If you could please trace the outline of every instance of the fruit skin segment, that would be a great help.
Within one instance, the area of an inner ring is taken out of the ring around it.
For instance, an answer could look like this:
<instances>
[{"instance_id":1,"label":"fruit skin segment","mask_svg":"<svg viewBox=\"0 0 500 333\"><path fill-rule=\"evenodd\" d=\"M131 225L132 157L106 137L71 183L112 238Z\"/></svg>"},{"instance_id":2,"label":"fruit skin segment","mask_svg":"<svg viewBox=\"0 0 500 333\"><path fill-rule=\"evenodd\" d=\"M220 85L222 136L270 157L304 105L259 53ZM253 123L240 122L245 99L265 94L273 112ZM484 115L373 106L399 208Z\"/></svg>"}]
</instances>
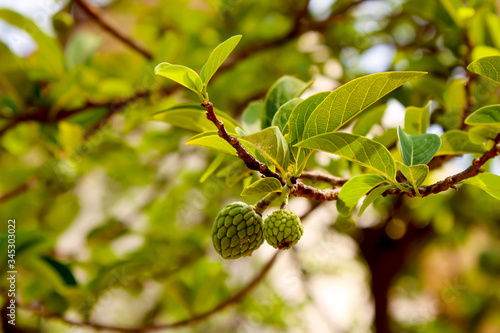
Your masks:
<instances>
[{"instance_id":1,"label":"fruit skin segment","mask_svg":"<svg viewBox=\"0 0 500 333\"><path fill-rule=\"evenodd\" d=\"M213 245L217 253L225 259L235 259L251 255L253 251L257 250L264 243L262 218L254 209L254 207L242 202L235 202L227 205L222 211L221 209L214 222L212 230L212 237Z\"/></svg>"},{"instance_id":2,"label":"fruit skin segment","mask_svg":"<svg viewBox=\"0 0 500 333\"><path fill-rule=\"evenodd\" d=\"M303 228L299 217L291 211L282 209L274 212L270 215L269 215L265 221L264 230L264 236L268 244L278 249L289 249L298 242L303 234Z\"/></svg>"}]
</instances>

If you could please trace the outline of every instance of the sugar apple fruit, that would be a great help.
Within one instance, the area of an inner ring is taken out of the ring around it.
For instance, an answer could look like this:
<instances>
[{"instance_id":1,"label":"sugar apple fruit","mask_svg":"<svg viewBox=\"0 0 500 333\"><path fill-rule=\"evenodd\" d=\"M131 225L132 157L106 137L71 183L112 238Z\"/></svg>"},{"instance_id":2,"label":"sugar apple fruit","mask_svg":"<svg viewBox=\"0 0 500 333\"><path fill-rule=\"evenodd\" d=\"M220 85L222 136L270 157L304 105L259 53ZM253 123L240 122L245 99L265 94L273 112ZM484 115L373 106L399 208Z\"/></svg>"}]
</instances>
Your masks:
<instances>
[{"instance_id":1,"label":"sugar apple fruit","mask_svg":"<svg viewBox=\"0 0 500 333\"><path fill-rule=\"evenodd\" d=\"M249 255L261 246L264 240L263 233L263 228L262 217L255 211L253 207L242 202L234 202L226 206L217 216L214 222L212 232L212 239L215 250L225 259L235 259Z\"/></svg>"},{"instance_id":2,"label":"sugar apple fruit","mask_svg":"<svg viewBox=\"0 0 500 333\"><path fill-rule=\"evenodd\" d=\"M58 194L66 192L73 188L76 183L77 177L77 172L75 166L71 161L64 159L54 159L56 160L51 160L42 165L38 172L38 178L41 183L50 194Z\"/></svg>"},{"instance_id":3,"label":"sugar apple fruit","mask_svg":"<svg viewBox=\"0 0 500 333\"><path fill-rule=\"evenodd\" d=\"M303 234L303 228L299 217L291 211L282 209L274 212L266 218L264 225L264 236L268 244L278 249L288 249L297 243Z\"/></svg>"}]
</instances>

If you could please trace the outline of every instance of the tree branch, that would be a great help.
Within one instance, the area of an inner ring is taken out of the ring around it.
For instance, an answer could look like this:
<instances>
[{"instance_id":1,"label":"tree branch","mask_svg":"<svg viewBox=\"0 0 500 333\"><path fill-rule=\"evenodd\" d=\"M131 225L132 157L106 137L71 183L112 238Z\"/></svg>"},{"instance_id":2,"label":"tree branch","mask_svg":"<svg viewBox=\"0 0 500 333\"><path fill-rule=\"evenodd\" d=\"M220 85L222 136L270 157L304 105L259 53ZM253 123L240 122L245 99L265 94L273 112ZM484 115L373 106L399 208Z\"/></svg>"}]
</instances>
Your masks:
<instances>
[{"instance_id":1,"label":"tree branch","mask_svg":"<svg viewBox=\"0 0 500 333\"><path fill-rule=\"evenodd\" d=\"M213 109L213 104L210 102L203 102L201 106L204 106L206 110L207 118L215 124L218 130L219 136L231 145L236 151L238 156L245 164L250 170L254 170L259 172L265 177L271 177L275 178L279 180L283 186L286 184L284 180L281 175L270 170L267 165L259 161L253 156L245 149L237 138L230 135L225 128L223 122L218 119Z\"/></svg>"},{"instance_id":2,"label":"tree branch","mask_svg":"<svg viewBox=\"0 0 500 333\"><path fill-rule=\"evenodd\" d=\"M302 197L318 201L330 201L337 200L340 189L326 189L322 190L311 186L306 185L301 182L297 182L293 187L291 191L290 195L300 197Z\"/></svg>"},{"instance_id":3,"label":"tree branch","mask_svg":"<svg viewBox=\"0 0 500 333\"><path fill-rule=\"evenodd\" d=\"M0 195L0 205L4 203L10 199L25 192L30 189L33 185L35 185L37 181L37 177L33 177L27 180L24 184L23 184L5 193Z\"/></svg>"},{"instance_id":4,"label":"tree branch","mask_svg":"<svg viewBox=\"0 0 500 333\"><path fill-rule=\"evenodd\" d=\"M498 134L494 141L494 145L490 150L486 152L480 157L474 159L472 165L463 171L431 185L425 186L421 186L419 189L420 194L424 197L433 194L439 193L455 187L459 182L475 176L482 172L481 167L490 159L494 158L500 154L500 134ZM406 195L410 197L418 196L413 189L409 192L404 192L398 189L390 189L384 193L386 194L395 196Z\"/></svg>"},{"instance_id":5,"label":"tree branch","mask_svg":"<svg viewBox=\"0 0 500 333\"><path fill-rule=\"evenodd\" d=\"M349 180L346 178L336 177L334 176L323 174L319 172L315 171L304 171L299 177L299 178L311 180L313 183L322 182L330 184L333 187L339 187L346 183Z\"/></svg>"},{"instance_id":6,"label":"tree branch","mask_svg":"<svg viewBox=\"0 0 500 333\"><path fill-rule=\"evenodd\" d=\"M114 24L102 15L98 7L90 5L84 0L74 0L77 5L91 18L106 31L121 41L132 49L143 55L143 56L149 60L153 60L153 54L144 46L120 30L119 27Z\"/></svg>"}]
</instances>

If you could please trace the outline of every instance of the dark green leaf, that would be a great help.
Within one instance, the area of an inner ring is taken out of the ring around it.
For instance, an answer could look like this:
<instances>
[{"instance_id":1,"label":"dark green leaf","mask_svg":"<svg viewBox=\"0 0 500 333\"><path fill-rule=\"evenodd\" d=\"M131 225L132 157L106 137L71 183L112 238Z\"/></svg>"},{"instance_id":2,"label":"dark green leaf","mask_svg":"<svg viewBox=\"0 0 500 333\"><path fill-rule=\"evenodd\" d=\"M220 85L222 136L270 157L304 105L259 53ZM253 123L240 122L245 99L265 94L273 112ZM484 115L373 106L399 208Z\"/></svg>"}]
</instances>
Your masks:
<instances>
[{"instance_id":1,"label":"dark green leaf","mask_svg":"<svg viewBox=\"0 0 500 333\"><path fill-rule=\"evenodd\" d=\"M271 126L274 116L281 106L292 99L299 96L307 85L305 82L296 78L288 76L283 76L275 82L268 92L265 99L263 111L261 117L261 128L266 128Z\"/></svg>"},{"instance_id":2,"label":"dark green leaf","mask_svg":"<svg viewBox=\"0 0 500 333\"><path fill-rule=\"evenodd\" d=\"M426 164L429 162L439 149L441 145L441 139L436 134L409 135L405 133L398 127L398 135L400 142L401 153L404 161L407 166L422 164Z\"/></svg>"}]
</instances>

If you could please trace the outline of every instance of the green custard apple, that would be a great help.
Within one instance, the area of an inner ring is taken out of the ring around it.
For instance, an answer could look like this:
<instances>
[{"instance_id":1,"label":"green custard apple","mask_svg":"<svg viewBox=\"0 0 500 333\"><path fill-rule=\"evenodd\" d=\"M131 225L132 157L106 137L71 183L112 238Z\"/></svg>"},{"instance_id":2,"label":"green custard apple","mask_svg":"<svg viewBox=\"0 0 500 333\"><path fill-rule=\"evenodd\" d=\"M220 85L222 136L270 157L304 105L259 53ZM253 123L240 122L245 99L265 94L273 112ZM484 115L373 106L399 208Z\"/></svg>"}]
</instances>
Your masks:
<instances>
[{"instance_id":1,"label":"green custard apple","mask_svg":"<svg viewBox=\"0 0 500 333\"><path fill-rule=\"evenodd\" d=\"M225 259L235 259L251 255L253 251L259 248L264 242L262 217L254 210L254 207L242 202L234 202L226 206L217 216L214 222L212 232L212 239L215 250Z\"/></svg>"},{"instance_id":2,"label":"green custard apple","mask_svg":"<svg viewBox=\"0 0 500 333\"><path fill-rule=\"evenodd\" d=\"M291 211L282 209L274 212L266 218L264 225L264 236L268 244L278 249L288 249L297 243L303 234L303 228L299 217Z\"/></svg>"}]
</instances>

